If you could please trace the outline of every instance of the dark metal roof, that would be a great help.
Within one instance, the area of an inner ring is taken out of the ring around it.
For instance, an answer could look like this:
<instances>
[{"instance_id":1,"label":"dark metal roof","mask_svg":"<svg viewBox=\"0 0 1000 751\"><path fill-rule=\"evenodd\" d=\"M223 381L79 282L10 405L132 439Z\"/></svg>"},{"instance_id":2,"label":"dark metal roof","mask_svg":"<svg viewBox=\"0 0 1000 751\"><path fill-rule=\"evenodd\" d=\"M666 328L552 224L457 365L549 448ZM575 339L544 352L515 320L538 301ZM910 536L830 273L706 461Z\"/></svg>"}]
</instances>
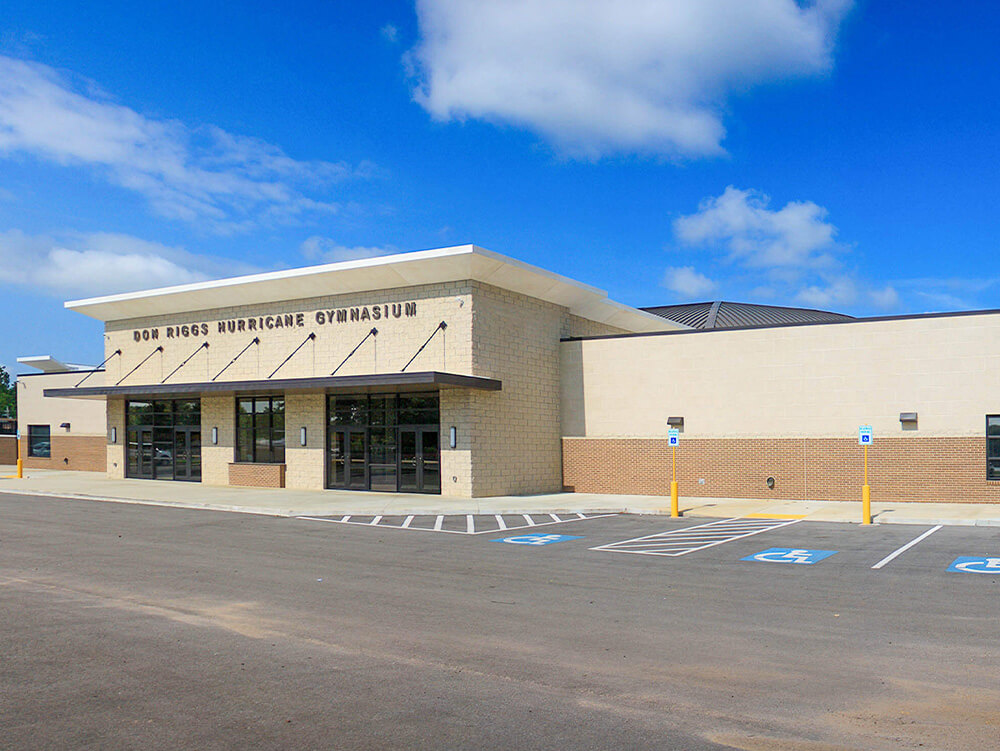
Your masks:
<instances>
[{"instance_id":1,"label":"dark metal roof","mask_svg":"<svg viewBox=\"0 0 1000 751\"><path fill-rule=\"evenodd\" d=\"M801 308L720 301L716 301L641 308L645 311L699 330L765 327L804 323L825 323L857 320L851 316L832 312Z\"/></svg>"},{"instance_id":2,"label":"dark metal roof","mask_svg":"<svg viewBox=\"0 0 1000 751\"><path fill-rule=\"evenodd\" d=\"M330 376L311 378L273 379L119 386L107 386L43 389L44 397L79 398L95 398L118 397L151 398L178 395L239 393L243 394L270 393L277 391L301 391L324 392L334 390L358 390L436 388L456 387L493 391L502 390L501 380L433 371L405 373L389 373L347 376Z\"/></svg>"}]
</instances>

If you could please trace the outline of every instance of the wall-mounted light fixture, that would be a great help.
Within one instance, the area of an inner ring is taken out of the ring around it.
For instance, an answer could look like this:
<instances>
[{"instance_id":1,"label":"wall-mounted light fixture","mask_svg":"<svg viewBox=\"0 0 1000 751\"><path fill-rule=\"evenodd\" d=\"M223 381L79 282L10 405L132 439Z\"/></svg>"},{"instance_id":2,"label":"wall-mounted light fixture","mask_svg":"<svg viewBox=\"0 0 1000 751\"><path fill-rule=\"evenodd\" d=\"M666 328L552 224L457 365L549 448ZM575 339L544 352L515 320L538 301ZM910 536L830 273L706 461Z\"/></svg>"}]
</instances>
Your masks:
<instances>
[{"instance_id":1,"label":"wall-mounted light fixture","mask_svg":"<svg viewBox=\"0 0 1000 751\"><path fill-rule=\"evenodd\" d=\"M457 429L455 426L451 426L449 430L449 447L454 450L457 446Z\"/></svg>"},{"instance_id":2,"label":"wall-mounted light fixture","mask_svg":"<svg viewBox=\"0 0 1000 751\"><path fill-rule=\"evenodd\" d=\"M115 426L112 426L110 433L110 441L113 445L117 443L117 430Z\"/></svg>"},{"instance_id":3,"label":"wall-mounted light fixture","mask_svg":"<svg viewBox=\"0 0 1000 751\"><path fill-rule=\"evenodd\" d=\"M899 415L899 420L903 430L916 430L918 423L918 412L901 412Z\"/></svg>"},{"instance_id":4,"label":"wall-mounted light fixture","mask_svg":"<svg viewBox=\"0 0 1000 751\"><path fill-rule=\"evenodd\" d=\"M60 424L60 427L64 429L68 432L70 430L71 426L70 422L65 422Z\"/></svg>"},{"instance_id":5,"label":"wall-mounted light fixture","mask_svg":"<svg viewBox=\"0 0 1000 751\"><path fill-rule=\"evenodd\" d=\"M211 431L211 441L213 445L218 445L218 427L213 427Z\"/></svg>"},{"instance_id":6,"label":"wall-mounted light fixture","mask_svg":"<svg viewBox=\"0 0 1000 751\"><path fill-rule=\"evenodd\" d=\"M667 423L670 428L675 428L679 430L683 430L684 424L684 416L671 416L667 418Z\"/></svg>"},{"instance_id":7,"label":"wall-mounted light fixture","mask_svg":"<svg viewBox=\"0 0 1000 751\"><path fill-rule=\"evenodd\" d=\"M307 427L304 426L300 428L300 445L304 447L307 445Z\"/></svg>"}]
</instances>

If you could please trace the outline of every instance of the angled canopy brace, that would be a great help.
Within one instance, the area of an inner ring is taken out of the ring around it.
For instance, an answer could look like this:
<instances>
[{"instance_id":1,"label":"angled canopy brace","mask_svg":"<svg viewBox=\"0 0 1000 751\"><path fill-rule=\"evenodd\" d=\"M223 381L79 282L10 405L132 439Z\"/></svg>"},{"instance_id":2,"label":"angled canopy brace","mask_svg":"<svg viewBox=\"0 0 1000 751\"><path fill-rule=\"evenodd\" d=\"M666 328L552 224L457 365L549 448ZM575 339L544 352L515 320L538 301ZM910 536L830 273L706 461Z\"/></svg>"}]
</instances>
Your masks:
<instances>
[{"instance_id":1,"label":"angled canopy brace","mask_svg":"<svg viewBox=\"0 0 1000 751\"><path fill-rule=\"evenodd\" d=\"M256 337L245 347L225 366L210 380L214 381L233 364L252 346L259 343L260 341L259 337Z\"/></svg>"},{"instance_id":2,"label":"angled canopy brace","mask_svg":"<svg viewBox=\"0 0 1000 751\"><path fill-rule=\"evenodd\" d=\"M403 367L400 372L404 372L409 365L413 362L430 342L437 333L446 329L448 324L444 321L441 321L432 333L411 358Z\"/></svg>"},{"instance_id":3,"label":"angled canopy brace","mask_svg":"<svg viewBox=\"0 0 1000 751\"><path fill-rule=\"evenodd\" d=\"M348 360L353 356L369 337L373 337L377 336L378 332L377 328L372 328L355 347L331 373L330 376L335 375Z\"/></svg>"},{"instance_id":4,"label":"angled canopy brace","mask_svg":"<svg viewBox=\"0 0 1000 751\"><path fill-rule=\"evenodd\" d=\"M199 352L203 349L207 349L209 347L209 343L207 341L202 343L199 347L163 379L160 383L164 383L173 375L185 365Z\"/></svg>"},{"instance_id":5,"label":"angled canopy brace","mask_svg":"<svg viewBox=\"0 0 1000 751\"><path fill-rule=\"evenodd\" d=\"M119 385L154 355L158 352L162 353L164 349L163 346L158 346L148 355L139 363L116 383L116 386Z\"/></svg>"},{"instance_id":6,"label":"angled canopy brace","mask_svg":"<svg viewBox=\"0 0 1000 751\"><path fill-rule=\"evenodd\" d=\"M92 375L96 372L102 369L111 358L117 355L122 355L122 349L117 349L99 365L93 370L88 373L76 385L77 388Z\"/></svg>"},{"instance_id":7,"label":"angled canopy brace","mask_svg":"<svg viewBox=\"0 0 1000 751\"><path fill-rule=\"evenodd\" d=\"M316 338L316 333L310 333L303 342L299 345L288 355L268 377L270 379L308 342Z\"/></svg>"}]
</instances>

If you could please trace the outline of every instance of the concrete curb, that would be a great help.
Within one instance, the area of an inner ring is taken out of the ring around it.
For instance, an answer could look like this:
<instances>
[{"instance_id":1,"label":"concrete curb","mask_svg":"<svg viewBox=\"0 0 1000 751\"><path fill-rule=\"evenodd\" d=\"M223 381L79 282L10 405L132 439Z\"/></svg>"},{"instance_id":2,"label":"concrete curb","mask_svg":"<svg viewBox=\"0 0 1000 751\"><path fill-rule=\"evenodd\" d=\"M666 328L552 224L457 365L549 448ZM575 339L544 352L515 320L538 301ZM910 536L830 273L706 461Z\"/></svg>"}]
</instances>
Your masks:
<instances>
[{"instance_id":1,"label":"concrete curb","mask_svg":"<svg viewBox=\"0 0 1000 751\"><path fill-rule=\"evenodd\" d=\"M477 507L472 509L449 507L422 506L418 509L370 509L364 512L343 510L282 510L232 504L198 503L117 497L27 489L5 489L0 483L0 491L21 495L114 503L154 506L192 510L205 510L284 518L352 513L356 515L378 514L396 516L411 514L420 515L491 515L495 514L518 515L526 513L537 514L570 514L585 513L589 515L612 514L628 514L669 518L666 509L659 510L628 505L587 508L562 506L550 508L526 510L522 508L512 510L506 507ZM872 526L895 524L899 525L1000 527L1000 519L938 518L894 517L881 519L876 517ZM739 514L727 513L708 513L713 509L709 506L701 505L688 511L682 511L683 517L694 520L736 518ZM805 514L803 521L860 525L860 520L823 518L821 513L815 516Z\"/></svg>"}]
</instances>

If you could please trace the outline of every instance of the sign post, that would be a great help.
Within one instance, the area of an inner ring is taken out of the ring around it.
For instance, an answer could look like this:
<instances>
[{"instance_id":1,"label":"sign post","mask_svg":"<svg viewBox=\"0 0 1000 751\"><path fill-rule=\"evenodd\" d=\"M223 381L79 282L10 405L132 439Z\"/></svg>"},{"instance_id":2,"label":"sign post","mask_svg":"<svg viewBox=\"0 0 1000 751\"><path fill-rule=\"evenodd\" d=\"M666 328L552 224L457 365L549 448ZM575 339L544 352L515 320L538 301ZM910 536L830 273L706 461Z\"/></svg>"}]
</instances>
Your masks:
<instances>
[{"instance_id":1,"label":"sign post","mask_svg":"<svg viewBox=\"0 0 1000 751\"><path fill-rule=\"evenodd\" d=\"M873 431L871 425L863 425L859 427L859 443L864 449L864 482L862 490L862 525L871 525L871 493L868 481L868 449L873 443Z\"/></svg>"},{"instance_id":2,"label":"sign post","mask_svg":"<svg viewBox=\"0 0 1000 751\"><path fill-rule=\"evenodd\" d=\"M681 516L679 509L678 494L678 486L676 478L676 452L679 441L679 429L673 428L668 429L668 444L672 450L672 479L670 488L671 490L671 517L676 518Z\"/></svg>"}]
</instances>

